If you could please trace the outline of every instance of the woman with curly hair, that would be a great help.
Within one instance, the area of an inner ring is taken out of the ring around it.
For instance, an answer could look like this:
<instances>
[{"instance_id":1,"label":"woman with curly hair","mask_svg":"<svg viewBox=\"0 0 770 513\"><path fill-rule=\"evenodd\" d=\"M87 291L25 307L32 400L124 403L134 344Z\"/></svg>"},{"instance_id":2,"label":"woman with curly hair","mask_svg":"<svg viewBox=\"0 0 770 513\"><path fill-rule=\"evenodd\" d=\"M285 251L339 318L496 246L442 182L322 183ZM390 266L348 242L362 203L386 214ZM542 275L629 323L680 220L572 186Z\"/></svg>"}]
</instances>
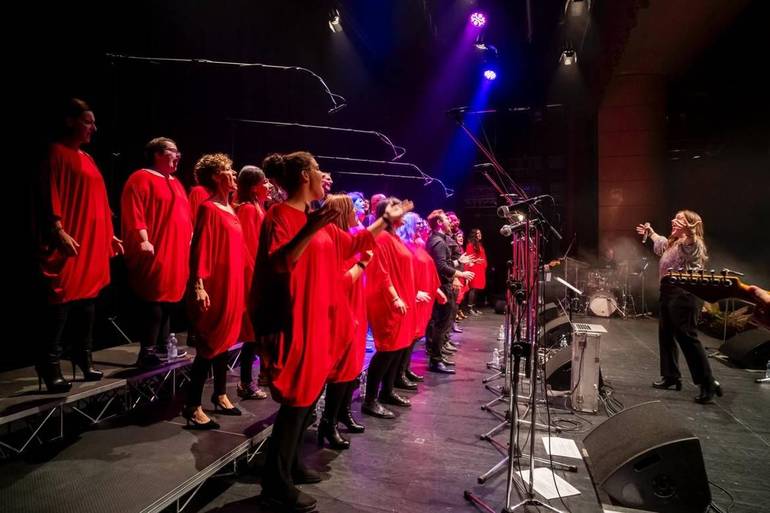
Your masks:
<instances>
[{"instance_id":1,"label":"woman with curly hair","mask_svg":"<svg viewBox=\"0 0 770 513\"><path fill-rule=\"evenodd\" d=\"M714 378L704 349L697 335L697 322L702 303L696 296L673 285L661 284L660 293L659 343L660 355L660 365L662 379L653 383L653 387L663 389L675 388L678 392L682 388L681 377L677 361L678 353L675 339L684 355L691 373L694 384L699 385L701 391L694 401L703 404L713 402L713 395L722 396L721 386ZM659 273L661 279L670 268L676 269L683 268L689 270L702 269L708 258L702 219L697 213L689 210L683 210L678 212L671 222L671 233L668 238L658 235L647 222L636 227L638 234L649 236L653 243L655 253L660 256Z\"/></svg>"},{"instance_id":2,"label":"woman with curly hair","mask_svg":"<svg viewBox=\"0 0 770 513\"><path fill-rule=\"evenodd\" d=\"M231 195L237 189L236 178L230 158L223 154L208 154L201 157L195 165L195 172L201 184L213 192L209 199L200 205L196 221L191 250L190 281L190 314L196 339L196 356L193 363L184 416L194 429L214 429L219 426L205 414L201 406L202 391L210 367L213 367L214 391L211 400L215 409L227 415L241 415L240 410L231 403L226 393L227 351L237 341L245 306L244 259L244 240L241 225L231 203Z\"/></svg>"}]
</instances>

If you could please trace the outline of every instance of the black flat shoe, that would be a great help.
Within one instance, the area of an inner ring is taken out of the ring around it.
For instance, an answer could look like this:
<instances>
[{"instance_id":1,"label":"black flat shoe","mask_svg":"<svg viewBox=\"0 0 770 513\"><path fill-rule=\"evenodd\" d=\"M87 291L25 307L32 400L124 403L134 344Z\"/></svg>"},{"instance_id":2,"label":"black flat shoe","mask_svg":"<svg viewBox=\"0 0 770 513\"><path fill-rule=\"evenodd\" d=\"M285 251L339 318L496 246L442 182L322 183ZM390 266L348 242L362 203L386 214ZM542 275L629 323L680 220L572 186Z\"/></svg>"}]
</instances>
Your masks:
<instances>
[{"instance_id":1,"label":"black flat shoe","mask_svg":"<svg viewBox=\"0 0 770 513\"><path fill-rule=\"evenodd\" d=\"M295 485L302 484L311 484L318 483L322 481L321 475L316 471L304 466L293 469L292 476L292 480Z\"/></svg>"},{"instance_id":2,"label":"black flat shoe","mask_svg":"<svg viewBox=\"0 0 770 513\"><path fill-rule=\"evenodd\" d=\"M442 361L435 362L431 362L428 368L430 372L446 374L454 374L456 373L455 369L451 368Z\"/></svg>"},{"instance_id":3,"label":"black flat shoe","mask_svg":"<svg viewBox=\"0 0 770 513\"><path fill-rule=\"evenodd\" d=\"M415 373L409 369L405 372L406 377L410 380L410 381L418 383L424 381L424 377Z\"/></svg>"},{"instance_id":4,"label":"black flat shoe","mask_svg":"<svg viewBox=\"0 0 770 513\"><path fill-rule=\"evenodd\" d=\"M378 401L383 404L393 405L403 407L411 407L411 402L407 399L393 392L390 395L378 397Z\"/></svg>"},{"instance_id":5,"label":"black flat shoe","mask_svg":"<svg viewBox=\"0 0 770 513\"><path fill-rule=\"evenodd\" d=\"M361 409L362 413L376 417L381 418L387 419L391 419L395 418L395 414L391 411L381 405L378 401L374 400L366 400L362 405Z\"/></svg>"},{"instance_id":6,"label":"black flat shoe","mask_svg":"<svg viewBox=\"0 0 770 513\"><path fill-rule=\"evenodd\" d=\"M682 387L682 383L680 378L664 377L661 380L653 382L652 386L657 389L669 389L673 387L678 391L681 391Z\"/></svg>"},{"instance_id":7,"label":"black flat shoe","mask_svg":"<svg viewBox=\"0 0 770 513\"><path fill-rule=\"evenodd\" d=\"M417 384L410 381L403 375L401 377L397 378L394 384L394 387L399 389L412 391L416 391L418 388Z\"/></svg>"},{"instance_id":8,"label":"black flat shoe","mask_svg":"<svg viewBox=\"0 0 770 513\"><path fill-rule=\"evenodd\" d=\"M220 404L217 396L212 394L211 400L213 404L215 412L220 412L225 415L232 416L240 416L243 414L239 408L235 407L230 408L226 408Z\"/></svg>"}]
</instances>

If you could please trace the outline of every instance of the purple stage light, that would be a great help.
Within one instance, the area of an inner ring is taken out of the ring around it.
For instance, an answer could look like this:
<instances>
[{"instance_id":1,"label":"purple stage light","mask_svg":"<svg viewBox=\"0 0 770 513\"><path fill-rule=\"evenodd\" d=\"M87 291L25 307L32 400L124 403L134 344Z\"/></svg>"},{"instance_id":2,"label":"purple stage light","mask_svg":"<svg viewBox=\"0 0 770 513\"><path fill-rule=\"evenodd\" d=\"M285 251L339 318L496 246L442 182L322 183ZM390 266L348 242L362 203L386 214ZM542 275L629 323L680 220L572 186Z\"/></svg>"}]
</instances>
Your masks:
<instances>
[{"instance_id":1,"label":"purple stage light","mask_svg":"<svg viewBox=\"0 0 770 513\"><path fill-rule=\"evenodd\" d=\"M485 78L488 80L494 80L498 77L495 71L490 69L488 69L483 72L484 79Z\"/></svg>"},{"instance_id":2,"label":"purple stage light","mask_svg":"<svg viewBox=\"0 0 770 513\"><path fill-rule=\"evenodd\" d=\"M481 12L473 12L470 17L470 23L475 27L479 28L483 27L486 23L486 19L485 15Z\"/></svg>"}]
</instances>

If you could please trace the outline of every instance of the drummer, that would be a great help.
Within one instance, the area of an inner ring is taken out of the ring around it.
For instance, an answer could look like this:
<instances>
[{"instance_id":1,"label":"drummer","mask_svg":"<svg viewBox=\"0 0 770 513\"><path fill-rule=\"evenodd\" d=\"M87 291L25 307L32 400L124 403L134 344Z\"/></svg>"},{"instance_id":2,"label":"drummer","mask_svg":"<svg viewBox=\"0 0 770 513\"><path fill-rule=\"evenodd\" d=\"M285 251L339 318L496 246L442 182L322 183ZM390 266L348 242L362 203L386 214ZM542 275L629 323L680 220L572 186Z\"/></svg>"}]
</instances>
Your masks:
<instances>
[{"instance_id":1,"label":"drummer","mask_svg":"<svg viewBox=\"0 0 770 513\"><path fill-rule=\"evenodd\" d=\"M601 268L610 270L615 271L618 267L618 263L615 252L614 248L608 245L604 250L600 259L599 266Z\"/></svg>"}]
</instances>

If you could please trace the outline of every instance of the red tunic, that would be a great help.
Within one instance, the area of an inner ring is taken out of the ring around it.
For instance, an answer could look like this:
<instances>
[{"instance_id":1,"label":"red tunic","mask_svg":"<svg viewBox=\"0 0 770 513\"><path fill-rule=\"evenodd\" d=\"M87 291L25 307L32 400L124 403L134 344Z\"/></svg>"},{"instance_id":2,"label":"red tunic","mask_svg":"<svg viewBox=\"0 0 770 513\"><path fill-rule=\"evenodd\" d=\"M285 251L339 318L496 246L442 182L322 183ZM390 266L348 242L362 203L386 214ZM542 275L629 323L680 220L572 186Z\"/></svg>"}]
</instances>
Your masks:
<instances>
[{"instance_id":1,"label":"red tunic","mask_svg":"<svg viewBox=\"0 0 770 513\"><path fill-rule=\"evenodd\" d=\"M141 299L154 302L177 302L183 298L189 275L189 258L192 229L190 209L186 194L179 180L172 176L168 178L157 172L145 168L133 173L125 184L121 200L121 220L126 262L130 277L129 284ZM154 256L140 250L141 238L138 232L142 229L147 230L148 240L154 247Z\"/></svg>"},{"instance_id":2,"label":"red tunic","mask_svg":"<svg viewBox=\"0 0 770 513\"><path fill-rule=\"evenodd\" d=\"M257 203L248 202L238 205L236 212L241 223L245 244L244 262L245 292L245 300L248 301L252 283L261 227L265 216L263 208ZM253 327L246 308L244 308L244 314L239 339L243 341L255 341L255 336Z\"/></svg>"},{"instance_id":3,"label":"red tunic","mask_svg":"<svg viewBox=\"0 0 770 513\"><path fill-rule=\"evenodd\" d=\"M475 273L475 277L469 284L469 288L480 289L484 289L486 285L486 279L487 259L484 247L479 243L479 250L477 253L474 246L471 242L466 245L466 254L475 258L480 258L483 260L473 265L467 266L466 270L470 271Z\"/></svg>"},{"instance_id":4,"label":"red tunic","mask_svg":"<svg viewBox=\"0 0 770 513\"><path fill-rule=\"evenodd\" d=\"M414 264L415 286L416 290L426 292L431 295L432 301L421 303L416 303L415 318L415 338L422 337L425 333L428 323L430 320L434 303L437 297L437 290L440 285L440 281L433 258L430 255L421 244L408 243L407 246L412 252L414 259Z\"/></svg>"},{"instance_id":5,"label":"red tunic","mask_svg":"<svg viewBox=\"0 0 770 513\"><path fill-rule=\"evenodd\" d=\"M80 150L74 150L57 143L50 147L48 166L52 214L54 218L60 220L63 228L79 245L76 257L67 257L59 248L46 256L42 263L42 271L50 284L50 302L56 304L82 299L94 298L110 281L109 261L112 254L113 229L105 184L102 176L91 156Z\"/></svg>"},{"instance_id":6,"label":"red tunic","mask_svg":"<svg viewBox=\"0 0 770 513\"><path fill-rule=\"evenodd\" d=\"M415 300L416 294L412 254L399 237L388 232L381 232L376 239L376 253L367 270L367 283L366 290L367 314L375 340L375 346L378 351L397 351L410 345L414 339L415 327ZM389 288L392 284L398 295L407 306L407 313L402 315L395 308Z\"/></svg>"},{"instance_id":7,"label":"red tunic","mask_svg":"<svg viewBox=\"0 0 770 513\"><path fill-rule=\"evenodd\" d=\"M315 233L297 261L292 263L282 249L300 230L306 223L306 214L282 202L271 207L267 213L262 227L251 297L251 316L257 335L263 344L273 398L287 406L304 407L311 405L319 396L342 344L346 342L344 335L336 333L335 318L337 308L347 308L341 271L344 259L373 246L375 241L367 231L351 236L334 225L329 225Z\"/></svg>"},{"instance_id":8,"label":"red tunic","mask_svg":"<svg viewBox=\"0 0 770 513\"><path fill-rule=\"evenodd\" d=\"M204 187L200 185L196 185L191 188L189 195L189 200L191 215L194 224L195 224L196 216L199 208L201 204L207 200L211 195L210 191Z\"/></svg>"},{"instance_id":9,"label":"red tunic","mask_svg":"<svg viewBox=\"0 0 770 513\"><path fill-rule=\"evenodd\" d=\"M211 201L206 201L199 207L191 253L191 277L193 282L200 278L209 297L211 304L207 311L201 312L196 304L191 304L191 315L199 343L196 348L199 354L210 359L227 350L237 341L244 309L244 291L245 285L243 280L244 258L244 238L238 217L217 206Z\"/></svg>"},{"instance_id":10,"label":"red tunic","mask_svg":"<svg viewBox=\"0 0 770 513\"><path fill-rule=\"evenodd\" d=\"M330 374L329 381L335 383L345 382L354 380L362 371L365 357L366 345L367 324L365 290L365 276L361 275L354 283L351 279L344 279L343 283L345 287L345 296L348 302L348 308L338 308L337 322L343 324L337 331L344 334L346 325L349 330L348 343L343 345L335 364ZM343 275L361 258L357 255L344 262L342 269ZM366 229L362 226L355 226L349 230L352 235Z\"/></svg>"}]
</instances>

